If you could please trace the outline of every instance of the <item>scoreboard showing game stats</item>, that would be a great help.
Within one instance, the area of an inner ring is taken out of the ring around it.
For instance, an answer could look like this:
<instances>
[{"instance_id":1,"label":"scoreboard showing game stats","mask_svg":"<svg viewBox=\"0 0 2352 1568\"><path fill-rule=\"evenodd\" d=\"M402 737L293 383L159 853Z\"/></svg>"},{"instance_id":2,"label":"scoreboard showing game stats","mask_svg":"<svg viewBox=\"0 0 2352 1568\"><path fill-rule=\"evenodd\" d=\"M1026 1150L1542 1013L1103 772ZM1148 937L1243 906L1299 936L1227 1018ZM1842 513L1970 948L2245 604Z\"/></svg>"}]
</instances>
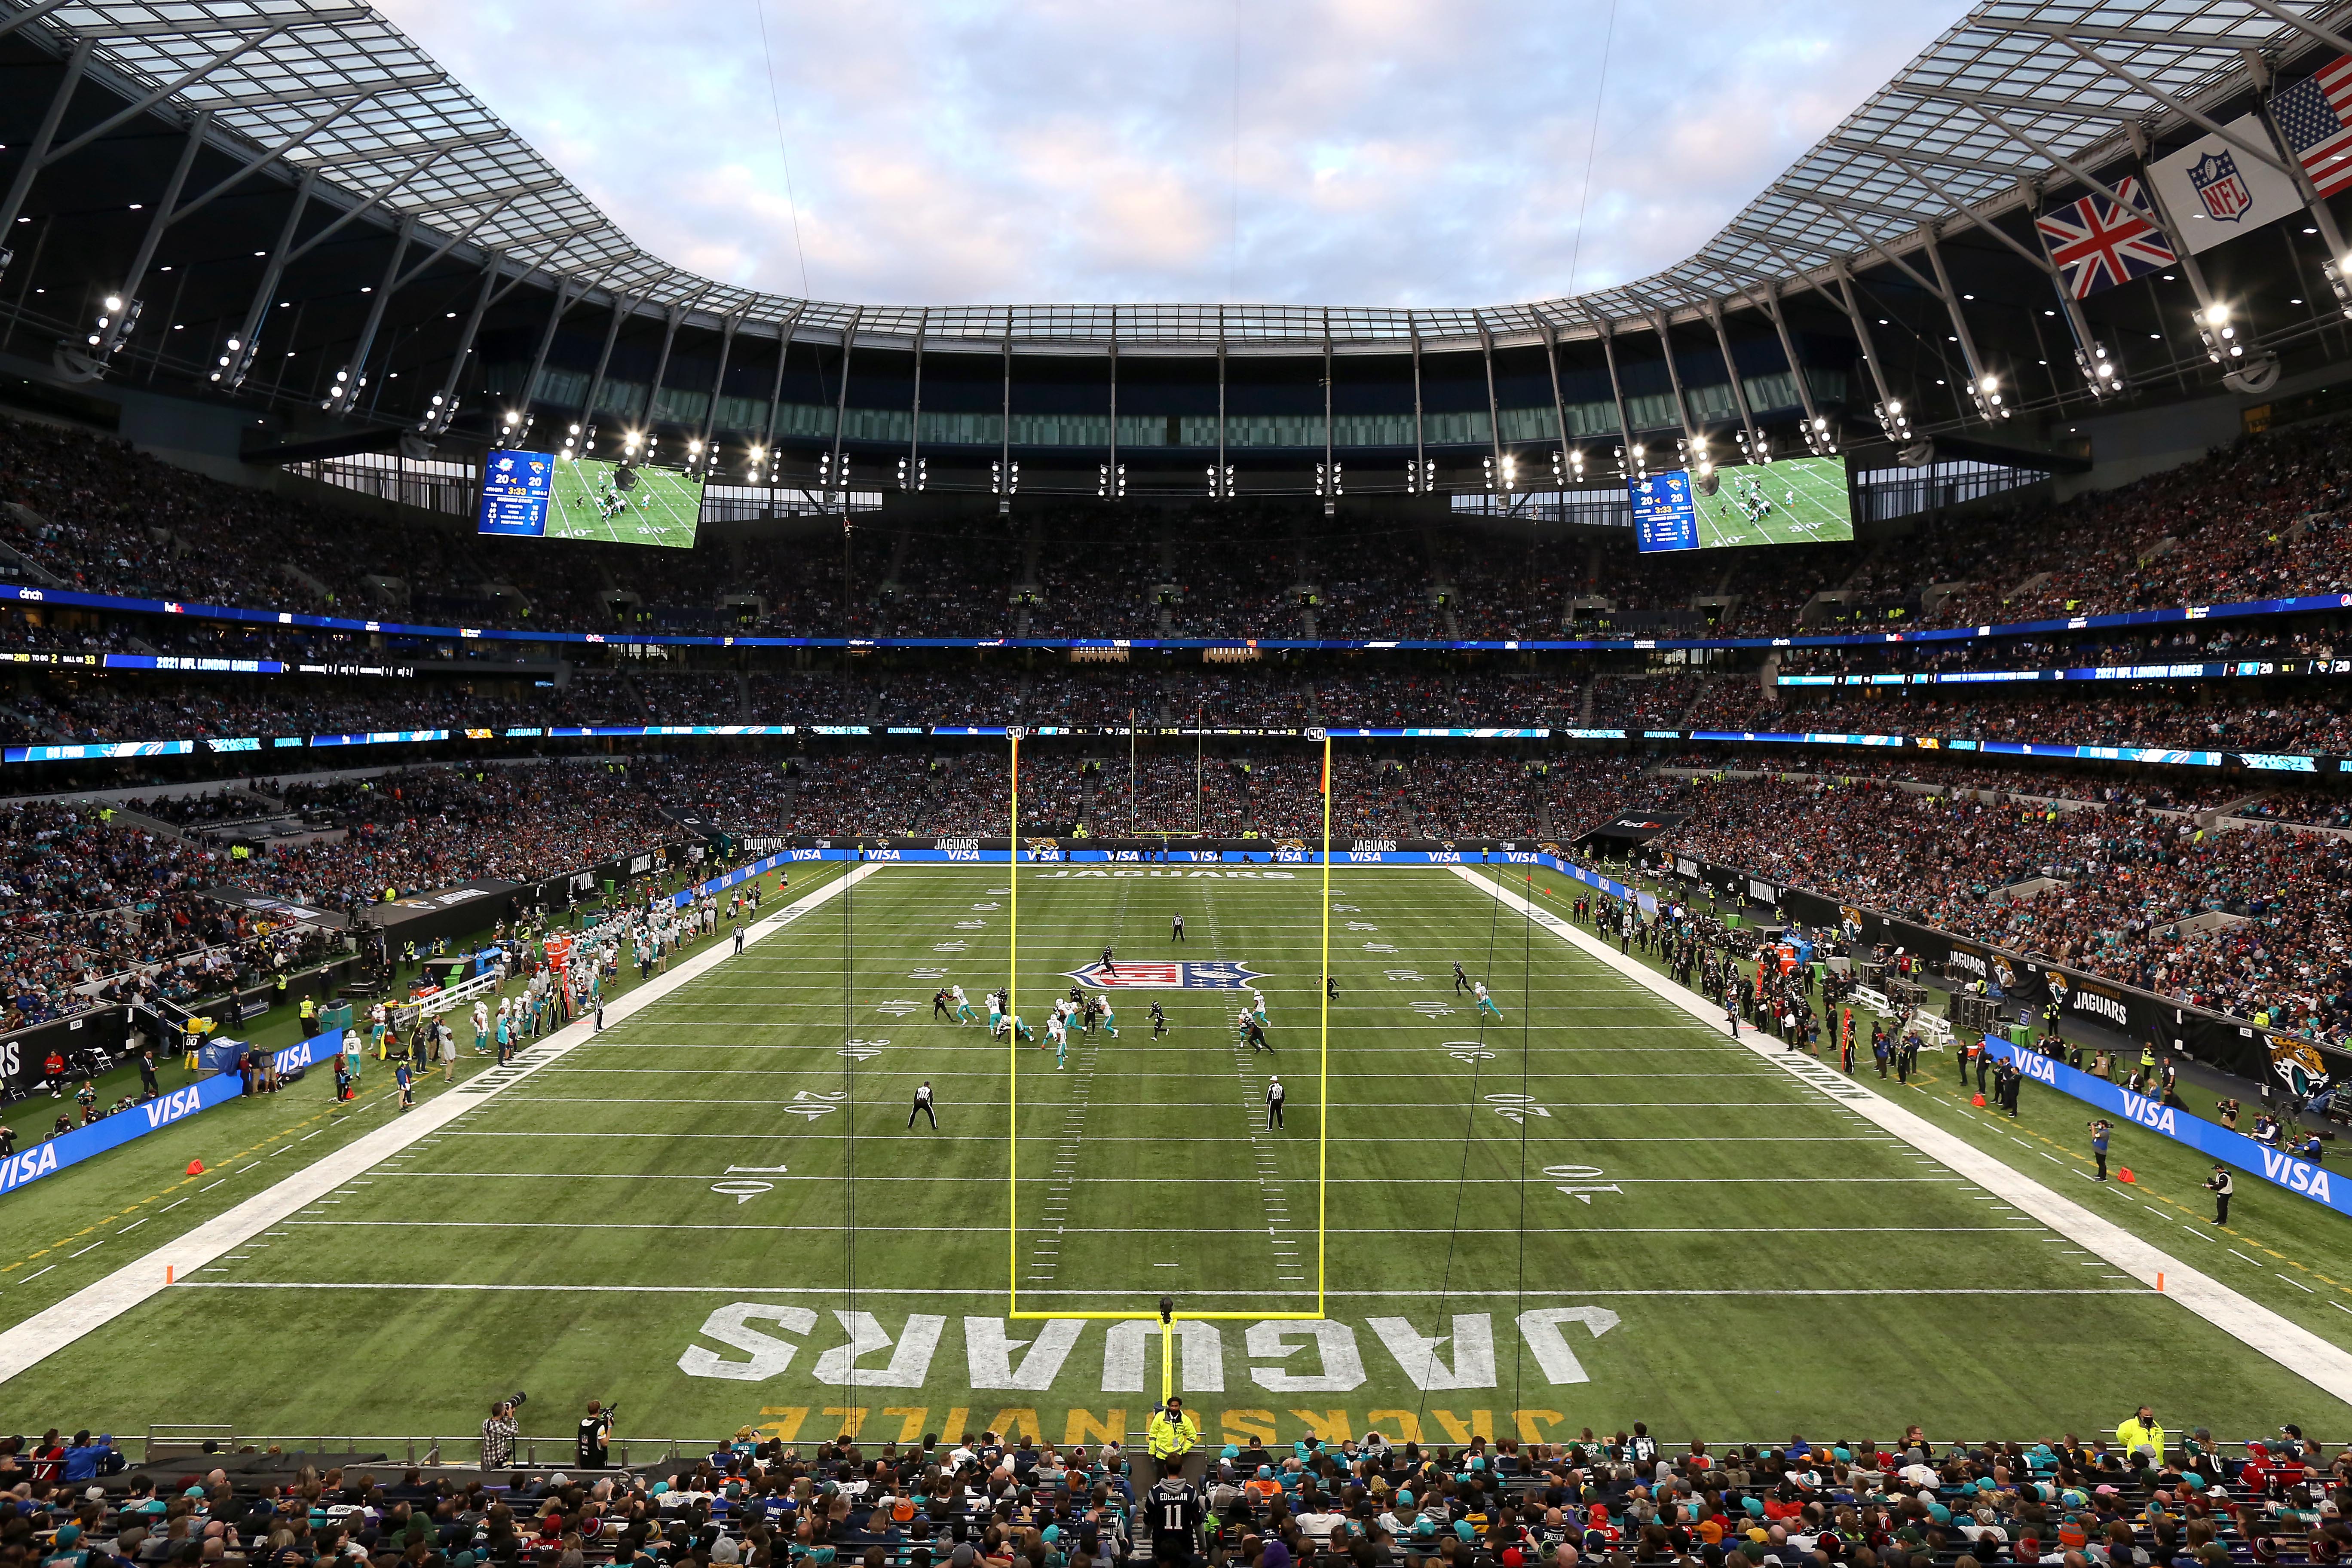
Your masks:
<instances>
[{"instance_id":1,"label":"scoreboard showing game stats","mask_svg":"<svg viewBox=\"0 0 2352 1568\"><path fill-rule=\"evenodd\" d=\"M1717 468L1714 493L1705 493L1689 472L1677 469L1627 481L1640 552L1853 540L1853 531L1847 468L1843 457L1790 458L1766 465Z\"/></svg>"},{"instance_id":2,"label":"scoreboard showing game stats","mask_svg":"<svg viewBox=\"0 0 2352 1568\"><path fill-rule=\"evenodd\" d=\"M695 545L705 485L701 478L673 469L497 448L486 457L478 517L478 534L576 540L684 548Z\"/></svg>"}]
</instances>

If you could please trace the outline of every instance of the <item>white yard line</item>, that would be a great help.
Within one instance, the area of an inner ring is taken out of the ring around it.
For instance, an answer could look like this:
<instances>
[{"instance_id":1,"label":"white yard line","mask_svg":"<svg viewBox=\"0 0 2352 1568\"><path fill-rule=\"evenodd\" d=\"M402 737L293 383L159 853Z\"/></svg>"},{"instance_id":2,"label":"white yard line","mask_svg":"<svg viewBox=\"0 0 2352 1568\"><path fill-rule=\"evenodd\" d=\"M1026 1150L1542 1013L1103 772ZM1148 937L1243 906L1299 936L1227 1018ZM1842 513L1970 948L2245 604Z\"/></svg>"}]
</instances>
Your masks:
<instances>
[{"instance_id":1,"label":"white yard line","mask_svg":"<svg viewBox=\"0 0 2352 1568\"><path fill-rule=\"evenodd\" d=\"M2065 1197L1813 1058L1743 1038L1760 1058L1858 1113L2152 1289L2162 1276L2164 1293L2232 1337L2341 1399L2352 1400L2352 1352L2315 1334ZM1463 880L1682 1010L1720 1024L1721 1008L1613 950L1470 868L1453 868Z\"/></svg>"},{"instance_id":2,"label":"white yard line","mask_svg":"<svg viewBox=\"0 0 2352 1568\"><path fill-rule=\"evenodd\" d=\"M2040 1226L2011 1225L1955 1226L1542 1226L1487 1227L1458 1226L1411 1227L1386 1226L1361 1227L1331 1226L1329 1236L1689 1235L1706 1237L1745 1234L1782 1235L2041 1235ZM840 1232L837 1222L810 1225L671 1221L639 1222L476 1219L294 1219L288 1223L316 1227L446 1228L470 1231L515 1228L600 1231ZM1265 1226L1180 1227L1153 1225L1152 1235L1219 1236L1262 1236ZM891 1224L893 1234L972 1235L971 1225L932 1226ZM1061 1226L1059 1235L1136 1235L1134 1226Z\"/></svg>"},{"instance_id":3,"label":"white yard line","mask_svg":"<svg viewBox=\"0 0 2352 1568\"><path fill-rule=\"evenodd\" d=\"M793 1295L840 1298L847 1294L846 1287L739 1283L705 1285L595 1283L273 1281L206 1280L184 1282L186 1288L271 1290L377 1291L385 1290L509 1293L733 1294L746 1296ZM2029 1288L1978 1287L1946 1288L1686 1289L1574 1289L1572 1298L1706 1299L1761 1297L1822 1298L1930 1297L1981 1298L2146 1296L2146 1290L2134 1287ZM1447 1289L1327 1290L1328 1298L1356 1300L1454 1299L1525 1300L1524 1290ZM859 1284L856 1294L882 1297L970 1297L1004 1300L1003 1287L970 1288L939 1287L876 1288ZM1246 1290L1185 1290L1187 1299L1230 1299L1256 1302L1287 1293L1263 1287ZM1132 1297L1132 1289L1024 1289L1022 1294L1066 1298Z\"/></svg>"},{"instance_id":4,"label":"white yard line","mask_svg":"<svg viewBox=\"0 0 2352 1568\"><path fill-rule=\"evenodd\" d=\"M0 1333L0 1384L163 1292L168 1269L181 1283L269 1227L304 1210L378 1164L569 1054L593 1037L593 1018L585 1018L556 1032L506 1068L487 1070L289 1175L258 1194ZM731 960L731 944L720 943L677 965L670 973L625 993L606 1005L607 1026L660 1001L685 984ZM775 934L877 869L878 863L863 864L761 921L747 934L747 947Z\"/></svg>"}]
</instances>

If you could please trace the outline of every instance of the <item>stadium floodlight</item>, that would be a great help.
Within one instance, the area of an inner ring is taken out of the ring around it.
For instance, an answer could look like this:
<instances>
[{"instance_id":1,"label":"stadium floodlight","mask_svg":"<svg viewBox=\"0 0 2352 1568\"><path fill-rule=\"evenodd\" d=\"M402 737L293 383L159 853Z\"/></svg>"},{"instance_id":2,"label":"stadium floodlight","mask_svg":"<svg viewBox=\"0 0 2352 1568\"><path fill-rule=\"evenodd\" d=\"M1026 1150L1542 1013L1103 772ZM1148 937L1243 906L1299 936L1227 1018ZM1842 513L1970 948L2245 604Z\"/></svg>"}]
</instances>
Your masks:
<instances>
[{"instance_id":1,"label":"stadium floodlight","mask_svg":"<svg viewBox=\"0 0 2352 1568\"><path fill-rule=\"evenodd\" d=\"M2230 307L2226 302L2217 301L2195 315L2200 339L2212 363L2224 363L2231 359L2243 357L2243 345L2238 342Z\"/></svg>"},{"instance_id":2,"label":"stadium floodlight","mask_svg":"<svg viewBox=\"0 0 2352 1568\"><path fill-rule=\"evenodd\" d=\"M1563 488L1570 483L1581 483L1584 478L1585 455L1578 447L1554 451L1551 457L1554 484Z\"/></svg>"},{"instance_id":3,"label":"stadium floodlight","mask_svg":"<svg viewBox=\"0 0 2352 1568\"><path fill-rule=\"evenodd\" d=\"M903 457L898 459L898 484L901 491L923 491L927 483L927 458L909 459Z\"/></svg>"},{"instance_id":4,"label":"stadium floodlight","mask_svg":"<svg viewBox=\"0 0 2352 1568\"><path fill-rule=\"evenodd\" d=\"M2352 255L2323 263L2322 269L2338 306L2340 314L2352 319ZM5 273L6 253L0 250L0 273Z\"/></svg>"},{"instance_id":5,"label":"stadium floodlight","mask_svg":"<svg viewBox=\"0 0 2352 1568\"><path fill-rule=\"evenodd\" d=\"M1621 478L1631 479L1647 478L1645 445L1636 443L1630 446L1621 445L1614 447L1613 452Z\"/></svg>"},{"instance_id":6,"label":"stadium floodlight","mask_svg":"<svg viewBox=\"0 0 2352 1568\"><path fill-rule=\"evenodd\" d=\"M236 337L230 337L225 341L226 353L218 358L216 369L209 375L210 382L223 385L225 390L235 390L249 372L257 349L257 340L248 342Z\"/></svg>"},{"instance_id":7,"label":"stadium floodlight","mask_svg":"<svg viewBox=\"0 0 2352 1568\"><path fill-rule=\"evenodd\" d=\"M1912 434L1909 417L1900 399L1889 398L1873 405L1873 414L1890 440L1899 443L1909 441Z\"/></svg>"},{"instance_id":8,"label":"stadium floodlight","mask_svg":"<svg viewBox=\"0 0 2352 1568\"><path fill-rule=\"evenodd\" d=\"M1422 458L1409 461L1406 466L1407 493L1428 494L1434 493L1436 487L1435 467L1433 459Z\"/></svg>"},{"instance_id":9,"label":"stadium floodlight","mask_svg":"<svg viewBox=\"0 0 2352 1568\"><path fill-rule=\"evenodd\" d=\"M1008 463L1003 459L992 460L992 492L1001 497L1008 498L1017 493L1019 482L1019 464L1016 459Z\"/></svg>"},{"instance_id":10,"label":"stadium floodlight","mask_svg":"<svg viewBox=\"0 0 2352 1568\"><path fill-rule=\"evenodd\" d=\"M642 433L632 431L624 435L624 446L625 458L636 457L644 439Z\"/></svg>"},{"instance_id":11,"label":"stadium floodlight","mask_svg":"<svg viewBox=\"0 0 2352 1568\"><path fill-rule=\"evenodd\" d=\"M1837 450L1836 436L1825 416L1816 416L1812 420L1802 423L1801 426L1808 452L1816 457L1834 455Z\"/></svg>"},{"instance_id":12,"label":"stadium floodlight","mask_svg":"<svg viewBox=\"0 0 2352 1568\"><path fill-rule=\"evenodd\" d=\"M2011 417L2011 410L2006 405L1999 377L1991 374L1985 374L1968 382L1971 399L1980 416L1989 422L1997 422Z\"/></svg>"},{"instance_id":13,"label":"stadium floodlight","mask_svg":"<svg viewBox=\"0 0 2352 1568\"><path fill-rule=\"evenodd\" d=\"M1126 492L1126 465L1122 463L1117 465L1104 464L1098 466L1097 498L1110 500L1124 499Z\"/></svg>"},{"instance_id":14,"label":"stadium floodlight","mask_svg":"<svg viewBox=\"0 0 2352 1568\"><path fill-rule=\"evenodd\" d=\"M2088 390L2095 398L2112 396L2124 391L2125 384L2118 362L2105 344L2093 341L2086 346L2077 346L2074 351L2074 358Z\"/></svg>"},{"instance_id":15,"label":"stadium floodlight","mask_svg":"<svg viewBox=\"0 0 2352 1568\"><path fill-rule=\"evenodd\" d=\"M1736 435L1744 462L1754 465L1769 465L1772 459L1769 435L1759 429L1752 432L1744 426Z\"/></svg>"},{"instance_id":16,"label":"stadium floodlight","mask_svg":"<svg viewBox=\"0 0 2352 1568\"><path fill-rule=\"evenodd\" d=\"M1516 458L1506 453L1499 461L1490 453L1482 459L1486 489L1490 493L1514 490L1516 487Z\"/></svg>"},{"instance_id":17,"label":"stadium floodlight","mask_svg":"<svg viewBox=\"0 0 2352 1568\"><path fill-rule=\"evenodd\" d=\"M567 455L572 454L582 437L583 428L579 423L571 423L567 428L567 433L562 446Z\"/></svg>"},{"instance_id":18,"label":"stadium floodlight","mask_svg":"<svg viewBox=\"0 0 2352 1568\"><path fill-rule=\"evenodd\" d=\"M367 384L365 376L347 368L337 371L328 395L320 400L320 406L322 410L338 414L346 413L354 405L360 394ZM509 438L520 438L523 429L529 427L527 419L520 429L510 426L507 433Z\"/></svg>"},{"instance_id":19,"label":"stadium floodlight","mask_svg":"<svg viewBox=\"0 0 2352 1568\"><path fill-rule=\"evenodd\" d=\"M1234 493L1234 469L1231 465L1210 467L1207 470L1210 498L1219 500L1232 500Z\"/></svg>"}]
</instances>

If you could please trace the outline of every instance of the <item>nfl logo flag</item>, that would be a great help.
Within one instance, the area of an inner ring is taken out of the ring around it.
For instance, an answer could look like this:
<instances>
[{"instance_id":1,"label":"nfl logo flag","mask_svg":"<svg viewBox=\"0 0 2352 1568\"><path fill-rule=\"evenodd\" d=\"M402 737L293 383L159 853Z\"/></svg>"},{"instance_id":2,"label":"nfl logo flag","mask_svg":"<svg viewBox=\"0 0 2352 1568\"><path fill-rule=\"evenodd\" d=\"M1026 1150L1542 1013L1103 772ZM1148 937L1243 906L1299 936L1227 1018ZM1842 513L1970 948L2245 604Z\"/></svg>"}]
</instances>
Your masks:
<instances>
[{"instance_id":1,"label":"nfl logo flag","mask_svg":"<svg viewBox=\"0 0 2352 1568\"><path fill-rule=\"evenodd\" d=\"M2227 151L2206 154L2189 168L2189 178L2207 216L2217 221L2237 223L2253 205L2253 195L2238 169L2234 155Z\"/></svg>"},{"instance_id":2,"label":"nfl logo flag","mask_svg":"<svg viewBox=\"0 0 2352 1568\"><path fill-rule=\"evenodd\" d=\"M2035 225L2052 261L2059 268L2071 297L2080 300L2177 262L2175 252L2151 216L2136 179L2126 177L2114 187L2125 200L2121 205L2099 191L2047 213Z\"/></svg>"},{"instance_id":3,"label":"nfl logo flag","mask_svg":"<svg viewBox=\"0 0 2352 1568\"><path fill-rule=\"evenodd\" d=\"M2322 197L2352 186L2352 56L2342 56L2322 68L2316 74L2283 90L2273 100L2272 108L2280 130Z\"/></svg>"},{"instance_id":4,"label":"nfl logo flag","mask_svg":"<svg viewBox=\"0 0 2352 1568\"><path fill-rule=\"evenodd\" d=\"M2276 166L2248 151L2271 146L2271 133L2259 113L2247 114L2148 164L2145 191L2153 203L2179 225L2179 238L2190 252L2202 252L2257 230L2301 208L2301 189L2287 167Z\"/></svg>"}]
</instances>

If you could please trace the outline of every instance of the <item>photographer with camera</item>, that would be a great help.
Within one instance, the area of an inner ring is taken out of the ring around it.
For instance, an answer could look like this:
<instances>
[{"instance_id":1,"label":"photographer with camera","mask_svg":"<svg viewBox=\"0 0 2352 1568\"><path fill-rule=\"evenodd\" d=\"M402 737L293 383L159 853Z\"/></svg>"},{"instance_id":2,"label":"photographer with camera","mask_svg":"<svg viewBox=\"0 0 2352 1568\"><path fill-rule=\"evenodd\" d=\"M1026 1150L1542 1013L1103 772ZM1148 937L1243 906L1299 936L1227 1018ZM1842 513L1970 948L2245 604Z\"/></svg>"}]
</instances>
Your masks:
<instances>
[{"instance_id":1,"label":"photographer with camera","mask_svg":"<svg viewBox=\"0 0 2352 1568\"><path fill-rule=\"evenodd\" d=\"M579 1467L589 1469L607 1468L607 1453L614 1418L617 1412L617 1404L609 1406L593 1400L588 1403L587 1412L578 1425L575 1458Z\"/></svg>"},{"instance_id":2,"label":"photographer with camera","mask_svg":"<svg viewBox=\"0 0 2352 1568\"><path fill-rule=\"evenodd\" d=\"M503 1468L511 1462L515 1439L520 1433L515 1413L526 1402L527 1394L519 1390L508 1398L492 1404L488 1416L482 1425L481 1451L481 1468L485 1472Z\"/></svg>"}]
</instances>

